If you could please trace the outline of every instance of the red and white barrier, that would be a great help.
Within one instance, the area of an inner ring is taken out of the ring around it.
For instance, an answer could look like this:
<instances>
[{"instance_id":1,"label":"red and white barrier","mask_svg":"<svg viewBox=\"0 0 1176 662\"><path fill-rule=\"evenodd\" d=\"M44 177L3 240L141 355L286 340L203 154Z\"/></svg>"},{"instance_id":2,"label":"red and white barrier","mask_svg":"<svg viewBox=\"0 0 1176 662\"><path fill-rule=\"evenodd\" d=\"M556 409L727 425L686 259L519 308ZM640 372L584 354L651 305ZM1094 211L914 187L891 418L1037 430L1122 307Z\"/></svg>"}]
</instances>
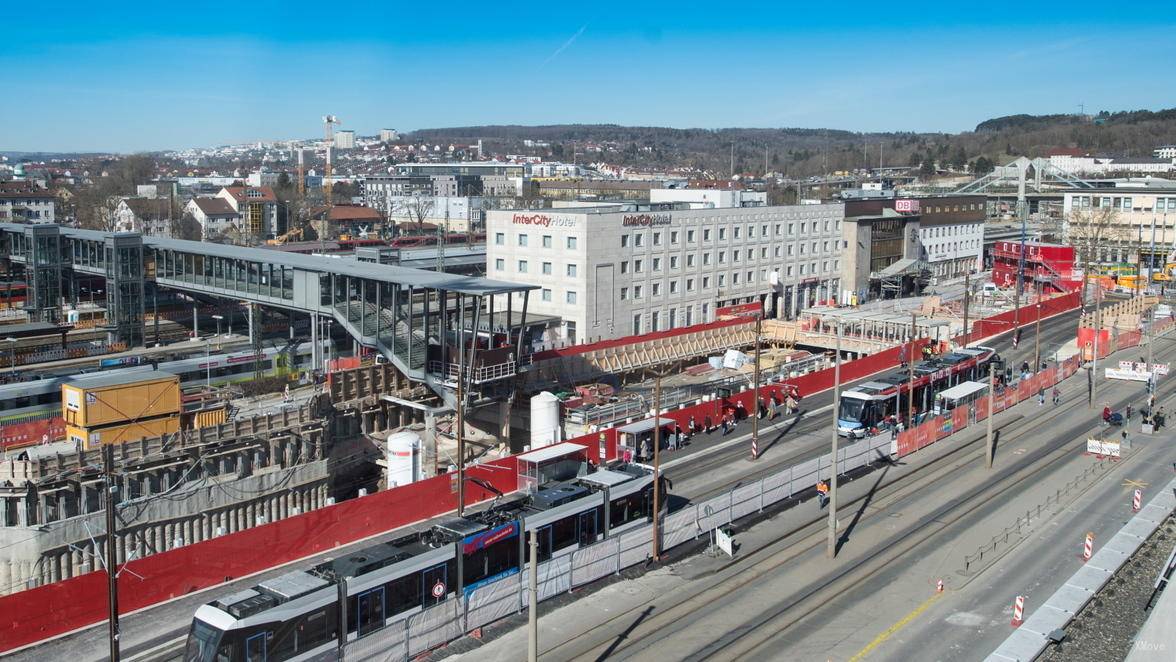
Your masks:
<instances>
[{"instance_id":1,"label":"red and white barrier","mask_svg":"<svg viewBox=\"0 0 1176 662\"><path fill-rule=\"evenodd\" d=\"M1025 600L1024 596L1016 596L1013 611L1013 618L1011 622L1011 626L1018 627L1023 623L1024 604Z\"/></svg>"},{"instance_id":2,"label":"red and white barrier","mask_svg":"<svg viewBox=\"0 0 1176 662\"><path fill-rule=\"evenodd\" d=\"M1085 537L1082 556L1083 562L1089 561L1093 554L1093 545L1094 535L1092 532L1088 532Z\"/></svg>"},{"instance_id":3,"label":"red and white barrier","mask_svg":"<svg viewBox=\"0 0 1176 662\"><path fill-rule=\"evenodd\" d=\"M1142 500L1142 491L1143 490L1139 489L1134 490L1133 498L1132 502L1133 512L1139 512L1141 508Z\"/></svg>"}]
</instances>

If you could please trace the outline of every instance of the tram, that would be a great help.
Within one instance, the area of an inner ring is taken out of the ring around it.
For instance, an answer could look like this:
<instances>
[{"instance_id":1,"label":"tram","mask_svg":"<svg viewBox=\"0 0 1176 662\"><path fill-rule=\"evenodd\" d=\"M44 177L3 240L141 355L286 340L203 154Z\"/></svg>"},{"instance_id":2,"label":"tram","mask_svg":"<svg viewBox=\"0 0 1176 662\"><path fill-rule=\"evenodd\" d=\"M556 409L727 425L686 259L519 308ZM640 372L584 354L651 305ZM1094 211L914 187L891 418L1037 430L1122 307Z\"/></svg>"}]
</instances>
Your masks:
<instances>
[{"instance_id":1,"label":"tram","mask_svg":"<svg viewBox=\"0 0 1176 662\"><path fill-rule=\"evenodd\" d=\"M910 370L901 370L859 385L842 392L838 414L838 434L843 437L864 438L868 432L894 417L905 420L909 419L908 404L913 401L916 415L930 410L939 393L964 382L986 380L990 363L1001 366L1001 359L994 349L986 347L974 347L961 349L917 364L913 367L913 381Z\"/></svg>"},{"instance_id":2,"label":"tram","mask_svg":"<svg viewBox=\"0 0 1176 662\"><path fill-rule=\"evenodd\" d=\"M522 571L529 558L528 534L536 529L540 563L652 520L653 471L643 465L621 464L570 480L544 486L533 495L516 498L465 517L440 520L427 529L366 548L323 563L261 582L257 586L221 597L197 609L188 636L184 658L188 662L311 660L334 653L342 643L358 640L442 602L458 598L483 585Z\"/></svg>"}]
</instances>

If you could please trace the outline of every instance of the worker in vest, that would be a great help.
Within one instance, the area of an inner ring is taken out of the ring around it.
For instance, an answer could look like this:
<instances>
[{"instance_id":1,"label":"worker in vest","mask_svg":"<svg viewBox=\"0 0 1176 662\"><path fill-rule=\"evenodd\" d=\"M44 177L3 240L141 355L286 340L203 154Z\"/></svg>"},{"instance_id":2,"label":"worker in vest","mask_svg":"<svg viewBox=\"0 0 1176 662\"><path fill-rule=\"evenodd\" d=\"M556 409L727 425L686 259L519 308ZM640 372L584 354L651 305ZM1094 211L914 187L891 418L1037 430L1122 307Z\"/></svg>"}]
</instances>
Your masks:
<instances>
[{"instance_id":1,"label":"worker in vest","mask_svg":"<svg viewBox=\"0 0 1176 662\"><path fill-rule=\"evenodd\" d=\"M824 508L827 504L829 499L829 485L824 480L820 480L817 485L817 490L820 503L820 508Z\"/></svg>"}]
</instances>

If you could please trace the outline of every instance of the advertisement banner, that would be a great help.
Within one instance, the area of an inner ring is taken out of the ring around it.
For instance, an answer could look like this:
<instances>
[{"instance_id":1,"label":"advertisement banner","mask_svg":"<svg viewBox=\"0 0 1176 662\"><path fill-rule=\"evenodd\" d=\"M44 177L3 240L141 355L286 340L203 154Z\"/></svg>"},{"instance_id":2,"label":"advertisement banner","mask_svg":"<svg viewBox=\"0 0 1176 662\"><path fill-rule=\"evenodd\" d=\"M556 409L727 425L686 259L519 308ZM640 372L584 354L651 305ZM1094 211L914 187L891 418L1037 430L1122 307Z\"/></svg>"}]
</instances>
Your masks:
<instances>
[{"instance_id":1,"label":"advertisement banner","mask_svg":"<svg viewBox=\"0 0 1176 662\"><path fill-rule=\"evenodd\" d=\"M1121 457L1121 449L1120 442L1116 441L1103 440L1092 438L1088 438L1087 443L1087 453L1096 455L1114 457Z\"/></svg>"},{"instance_id":2,"label":"advertisement banner","mask_svg":"<svg viewBox=\"0 0 1176 662\"><path fill-rule=\"evenodd\" d=\"M967 426L968 422L969 413L968 409L962 408L958 408L952 412L952 428L955 432L963 429Z\"/></svg>"}]
</instances>

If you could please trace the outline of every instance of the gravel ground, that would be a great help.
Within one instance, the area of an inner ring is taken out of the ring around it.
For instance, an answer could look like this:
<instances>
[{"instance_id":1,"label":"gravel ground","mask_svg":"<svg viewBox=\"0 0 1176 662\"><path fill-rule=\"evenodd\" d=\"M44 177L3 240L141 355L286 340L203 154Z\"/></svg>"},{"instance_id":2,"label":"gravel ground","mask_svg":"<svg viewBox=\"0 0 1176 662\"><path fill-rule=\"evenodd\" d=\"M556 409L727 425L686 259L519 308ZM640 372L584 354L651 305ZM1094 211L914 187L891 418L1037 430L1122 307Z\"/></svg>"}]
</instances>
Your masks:
<instances>
[{"instance_id":1,"label":"gravel ground","mask_svg":"<svg viewBox=\"0 0 1176 662\"><path fill-rule=\"evenodd\" d=\"M1171 551L1176 535L1176 519L1170 516L1074 619L1066 629L1067 636L1063 642L1049 649L1038 659L1049 662L1100 661L1124 660L1131 649L1134 638L1151 612L1143 610L1152 592L1155 579Z\"/></svg>"}]
</instances>

